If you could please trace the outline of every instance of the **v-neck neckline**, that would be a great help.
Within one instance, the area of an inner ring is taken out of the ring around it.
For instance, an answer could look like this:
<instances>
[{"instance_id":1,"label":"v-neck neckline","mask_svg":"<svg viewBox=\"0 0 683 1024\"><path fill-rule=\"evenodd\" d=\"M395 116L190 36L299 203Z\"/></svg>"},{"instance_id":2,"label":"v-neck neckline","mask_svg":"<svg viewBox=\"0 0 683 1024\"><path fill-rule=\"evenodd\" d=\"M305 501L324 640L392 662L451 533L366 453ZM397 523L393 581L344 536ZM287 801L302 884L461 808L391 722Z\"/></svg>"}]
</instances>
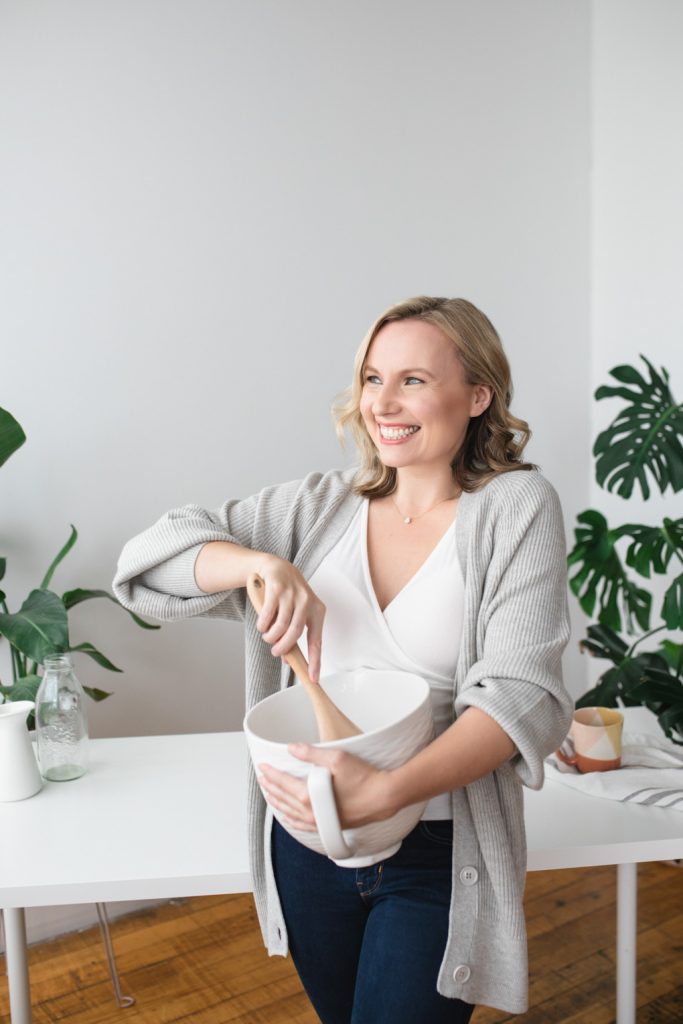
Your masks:
<instances>
[{"instance_id":1,"label":"v-neck neckline","mask_svg":"<svg viewBox=\"0 0 683 1024\"><path fill-rule=\"evenodd\" d=\"M458 502L454 518L430 552L415 572L385 607L382 609L373 584L369 563L368 540L369 498L365 498L364 505L361 538L362 557L367 586L377 611L383 619L387 611L411 586L422 573L451 532L456 530L460 502Z\"/></svg>"}]
</instances>

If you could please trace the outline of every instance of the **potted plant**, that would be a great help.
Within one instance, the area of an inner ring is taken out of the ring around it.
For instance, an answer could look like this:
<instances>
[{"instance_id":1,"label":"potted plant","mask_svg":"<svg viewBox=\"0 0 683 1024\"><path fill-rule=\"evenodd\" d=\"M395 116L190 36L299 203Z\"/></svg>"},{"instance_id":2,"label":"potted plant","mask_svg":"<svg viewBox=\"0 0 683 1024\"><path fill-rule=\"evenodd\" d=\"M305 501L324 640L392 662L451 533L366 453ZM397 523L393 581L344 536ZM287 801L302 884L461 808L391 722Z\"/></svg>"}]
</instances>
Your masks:
<instances>
[{"instance_id":1,"label":"potted plant","mask_svg":"<svg viewBox=\"0 0 683 1024\"><path fill-rule=\"evenodd\" d=\"M683 745L683 644L669 637L660 637L657 649L644 650L640 646L645 640L666 630L675 633L683 628L683 518L665 517L656 525L630 523L611 529L604 515L591 508L578 515L574 546L568 556L568 566L578 566L578 572L568 581L585 614L593 616L597 605L597 622L588 626L588 637L580 642L581 650L611 663L596 685L575 702L577 707L597 705L611 707L645 705L655 713L668 739ZM595 393L596 400L617 397L627 402L607 429L600 433L593 448L596 480L600 486L629 500L637 483L645 501L649 498L651 480L663 495L670 488L675 494L683 489L683 405L676 404L668 385L669 375L663 367L660 374L641 353L649 372L649 381L632 365L618 365L609 372L619 385L602 385ZM653 573L671 577L656 617L652 617L652 594L641 584ZM620 541L625 549L624 557L616 550ZM637 573L637 580L628 575L627 567Z\"/></svg>"},{"instance_id":2,"label":"potted plant","mask_svg":"<svg viewBox=\"0 0 683 1024\"><path fill-rule=\"evenodd\" d=\"M78 533L71 523L71 535L51 564L39 586L31 591L17 612L11 613L7 606L5 592L0 588L0 638L4 637L10 645L12 676L12 685L0 685L0 698L9 701L34 700L42 678L37 672L47 654L79 652L87 655L103 667L114 672L122 672L89 641L72 646L69 634L68 611L76 605L95 598L107 598L121 607L117 599L105 589L74 589L60 595L49 588L56 568L76 542ZM0 467L25 442L26 436L21 426L9 412L0 407ZM101 701L112 694L93 687L82 686L84 690L94 701ZM161 626L146 622L131 612L127 612L141 628L156 630ZM0 585L5 576L7 559L0 556ZM33 712L27 719L27 726L30 730L35 725Z\"/></svg>"}]
</instances>

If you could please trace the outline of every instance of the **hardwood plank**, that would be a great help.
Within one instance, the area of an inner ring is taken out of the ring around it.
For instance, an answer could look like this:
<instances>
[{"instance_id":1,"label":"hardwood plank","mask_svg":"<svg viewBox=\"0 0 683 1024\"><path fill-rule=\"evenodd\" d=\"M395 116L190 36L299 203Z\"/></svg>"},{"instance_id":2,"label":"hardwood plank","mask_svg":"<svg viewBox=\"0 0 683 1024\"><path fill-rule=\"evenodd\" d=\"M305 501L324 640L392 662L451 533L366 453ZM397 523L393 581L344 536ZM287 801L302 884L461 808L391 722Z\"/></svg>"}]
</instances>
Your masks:
<instances>
[{"instance_id":1,"label":"hardwood plank","mask_svg":"<svg viewBox=\"0 0 683 1024\"><path fill-rule=\"evenodd\" d=\"M135 1006L123 1010L116 1005L98 926L29 947L29 956L35 1024L164 1024L316 1024L316 1019L290 960L266 955L250 893L176 900L117 919L110 927L124 994L135 996ZM524 900L529 934L530 1009L520 1016L485 1007L476 1007L472 1024L613 1024L615 1012L615 980L616 868L608 867L529 873ZM638 867L638 1024L669 1024L683 1020L680 958L683 951L683 870L655 862ZM9 1024L6 976L0 974L0 1024Z\"/></svg>"}]
</instances>

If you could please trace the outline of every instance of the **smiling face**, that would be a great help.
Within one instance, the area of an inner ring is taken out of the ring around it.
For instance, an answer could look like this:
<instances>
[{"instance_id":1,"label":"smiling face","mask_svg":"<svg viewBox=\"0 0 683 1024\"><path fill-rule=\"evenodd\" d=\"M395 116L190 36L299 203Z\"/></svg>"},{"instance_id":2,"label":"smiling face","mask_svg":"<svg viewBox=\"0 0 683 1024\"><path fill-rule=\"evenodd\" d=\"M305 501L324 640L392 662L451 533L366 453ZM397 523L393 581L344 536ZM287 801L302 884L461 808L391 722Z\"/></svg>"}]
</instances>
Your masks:
<instances>
[{"instance_id":1,"label":"smiling face","mask_svg":"<svg viewBox=\"0 0 683 1024\"><path fill-rule=\"evenodd\" d=\"M440 467L451 463L461 446L471 417L481 415L491 401L491 388L485 385L468 385L454 343L434 324L420 319L404 319L385 324L372 341L365 360L360 410L367 430L384 464L398 469L409 466Z\"/></svg>"}]
</instances>

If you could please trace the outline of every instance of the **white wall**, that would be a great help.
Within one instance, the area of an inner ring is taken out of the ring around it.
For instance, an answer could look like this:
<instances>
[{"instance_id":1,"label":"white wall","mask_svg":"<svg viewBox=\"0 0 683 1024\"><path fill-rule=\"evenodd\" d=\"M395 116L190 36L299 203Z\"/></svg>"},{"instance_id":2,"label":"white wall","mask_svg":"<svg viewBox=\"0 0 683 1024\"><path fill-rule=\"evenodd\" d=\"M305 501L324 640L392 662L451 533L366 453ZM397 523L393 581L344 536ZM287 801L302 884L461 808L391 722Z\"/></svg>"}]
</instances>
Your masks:
<instances>
[{"instance_id":1,"label":"white wall","mask_svg":"<svg viewBox=\"0 0 683 1024\"><path fill-rule=\"evenodd\" d=\"M608 372L620 363L634 365L649 379L641 353L659 370L663 365L670 373L669 385L677 402L683 401L683 200L680 187L683 180L683 62L680 55L683 36L683 6L676 0L596 0L592 8L592 240L591 391L603 384L618 384ZM669 489L663 497L650 476L651 498L644 503L638 486L629 501L595 484L592 458L590 506L603 512L612 528L631 521L661 525L662 516L678 517L682 514L683 500ZM617 397L591 403L591 441L612 422L625 403ZM629 569L630 578L654 594L651 625L657 625L666 582L659 576L646 581ZM609 666L606 661L588 661L591 684ZM646 641L641 649L657 649L659 634ZM673 561L668 582L681 565ZM619 551L625 555L626 542L620 542Z\"/></svg>"},{"instance_id":2,"label":"white wall","mask_svg":"<svg viewBox=\"0 0 683 1024\"><path fill-rule=\"evenodd\" d=\"M76 525L81 537L53 580L57 590L109 587L122 544L170 508L193 500L209 508L272 483L351 461L338 450L328 411L333 398L349 381L354 351L373 318L389 303L419 292L465 296L481 306L500 330L514 370L514 410L534 428L527 456L539 463L562 497L568 529L588 497L587 453L590 447L589 7L586 1L502 0L322 4L309 0L50 2L6 0L0 6L0 140L2 404L12 411L27 430L28 442L0 471L0 501L9 604L15 610ZM241 627L197 619L144 633L115 605L101 600L80 606L71 614L73 642L92 641L125 672L115 675L76 655L81 681L115 693L109 700L89 707L92 737L237 729L243 713ZM583 666L573 643L565 658L568 687L577 695L584 688ZM0 675L7 677L10 661L1 647Z\"/></svg>"},{"instance_id":3,"label":"white wall","mask_svg":"<svg viewBox=\"0 0 683 1024\"><path fill-rule=\"evenodd\" d=\"M5 3L0 59L4 279L2 401L25 427L29 441L0 474L10 607L17 607L76 524L81 537L54 579L55 588L109 588L122 543L171 508L191 500L210 507L274 482L343 463L329 418L329 403L349 379L353 354L370 321L391 301L420 292L469 296L491 316L508 347L516 388L514 408L535 430L528 452L560 489L568 522L585 497L585 466L572 455L587 450L588 330L588 9L585 3L388 3L321 5L315 2L208 3ZM91 710L92 736L239 728L243 711L241 627L198 619L143 633L119 607L101 601L79 606L71 615L73 641L90 640L125 671L118 676L77 655L81 680L116 694Z\"/></svg>"}]
</instances>

